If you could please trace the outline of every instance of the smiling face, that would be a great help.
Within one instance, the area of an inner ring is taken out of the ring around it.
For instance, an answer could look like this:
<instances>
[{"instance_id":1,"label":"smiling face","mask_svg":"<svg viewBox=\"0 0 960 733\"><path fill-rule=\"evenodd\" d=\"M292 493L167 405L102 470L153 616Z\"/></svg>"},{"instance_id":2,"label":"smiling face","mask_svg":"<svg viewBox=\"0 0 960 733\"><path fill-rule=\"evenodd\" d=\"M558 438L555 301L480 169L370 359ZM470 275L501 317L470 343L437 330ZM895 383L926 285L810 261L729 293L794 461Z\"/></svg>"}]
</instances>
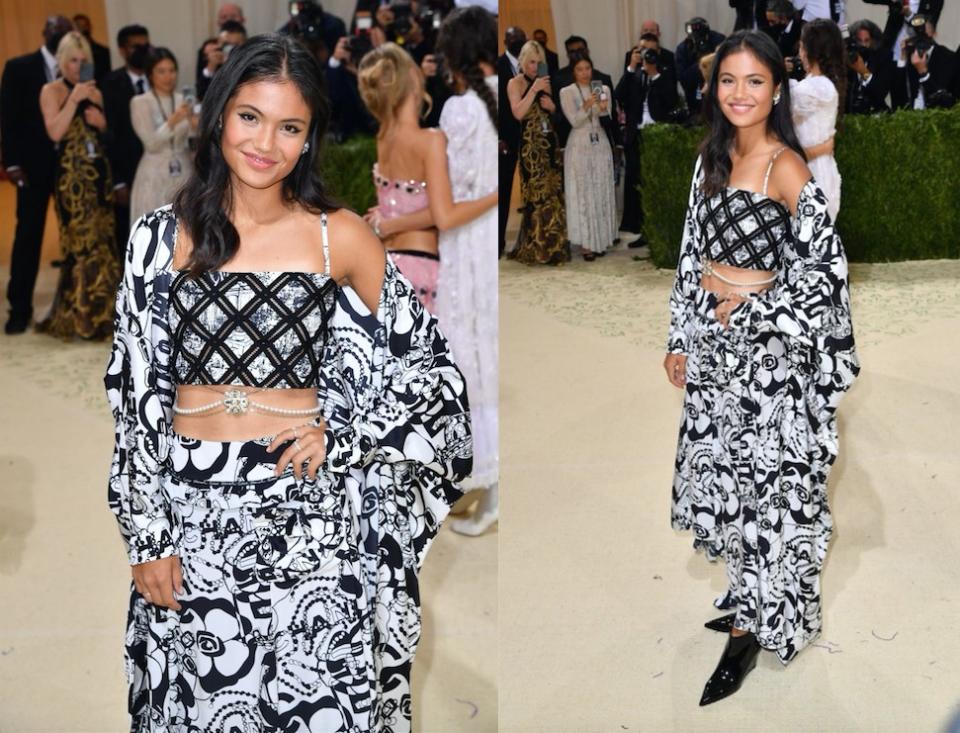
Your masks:
<instances>
[{"instance_id":1,"label":"smiling face","mask_svg":"<svg viewBox=\"0 0 960 733\"><path fill-rule=\"evenodd\" d=\"M717 80L716 94L720 108L729 122L739 128L745 128L760 124L765 124L773 106L773 96L776 91L771 70L749 51L741 50L732 53L724 58L721 63Z\"/></svg>"},{"instance_id":2,"label":"smiling face","mask_svg":"<svg viewBox=\"0 0 960 733\"><path fill-rule=\"evenodd\" d=\"M231 170L234 185L244 185L257 189L266 189L278 184L291 172L299 160L309 131L310 109L295 85L287 81L261 81L242 85L224 108L221 148L224 159Z\"/></svg>"}]
</instances>

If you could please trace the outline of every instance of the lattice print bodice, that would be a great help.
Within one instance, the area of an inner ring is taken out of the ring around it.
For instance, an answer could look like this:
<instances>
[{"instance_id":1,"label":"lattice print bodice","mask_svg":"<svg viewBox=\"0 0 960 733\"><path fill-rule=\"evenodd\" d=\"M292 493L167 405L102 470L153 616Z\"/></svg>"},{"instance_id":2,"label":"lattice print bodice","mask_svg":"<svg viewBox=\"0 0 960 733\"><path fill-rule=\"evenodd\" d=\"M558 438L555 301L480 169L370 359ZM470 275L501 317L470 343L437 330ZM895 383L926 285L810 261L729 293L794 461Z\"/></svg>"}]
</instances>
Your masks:
<instances>
[{"instance_id":1,"label":"lattice print bodice","mask_svg":"<svg viewBox=\"0 0 960 733\"><path fill-rule=\"evenodd\" d=\"M195 278L179 273L171 283L169 318L173 344L172 359L173 377L176 384L238 384L261 388L307 388L319 385L322 354L327 338L328 322L335 304L337 284L328 274L319 273L283 272L231 272L209 271Z\"/></svg>"},{"instance_id":2,"label":"lattice print bodice","mask_svg":"<svg viewBox=\"0 0 960 733\"><path fill-rule=\"evenodd\" d=\"M703 238L705 256L715 262L740 268L769 271L774 271L779 267L781 250L784 242L791 234L789 211L781 204L758 192L726 187L713 196L706 199L698 212L699 223Z\"/></svg>"}]
</instances>

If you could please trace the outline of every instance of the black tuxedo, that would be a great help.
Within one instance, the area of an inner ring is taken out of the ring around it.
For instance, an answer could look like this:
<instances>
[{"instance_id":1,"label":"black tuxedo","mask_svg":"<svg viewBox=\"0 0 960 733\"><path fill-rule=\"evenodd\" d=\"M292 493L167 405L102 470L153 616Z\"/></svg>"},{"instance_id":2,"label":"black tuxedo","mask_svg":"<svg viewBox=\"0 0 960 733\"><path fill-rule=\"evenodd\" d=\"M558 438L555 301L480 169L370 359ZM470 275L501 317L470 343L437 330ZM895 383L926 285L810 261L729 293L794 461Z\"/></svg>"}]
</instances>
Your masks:
<instances>
[{"instance_id":1,"label":"black tuxedo","mask_svg":"<svg viewBox=\"0 0 960 733\"><path fill-rule=\"evenodd\" d=\"M913 65L908 61L904 67L896 67L891 90L891 99L894 109L912 109L920 89L924 92L925 106L929 107L935 94L945 91L954 92L957 73L957 55L944 46L936 45L928 52L928 73L923 81Z\"/></svg>"},{"instance_id":2,"label":"black tuxedo","mask_svg":"<svg viewBox=\"0 0 960 733\"><path fill-rule=\"evenodd\" d=\"M108 74L103 83L102 88L110 142L108 146L108 156L111 166L114 185L124 184L131 189L138 164L143 153L142 143L132 127L130 115L130 100L137 93L125 67L122 67ZM115 205L115 232L117 250L123 260L131 223L129 206Z\"/></svg>"},{"instance_id":3,"label":"black tuxedo","mask_svg":"<svg viewBox=\"0 0 960 733\"><path fill-rule=\"evenodd\" d=\"M624 188L624 209L620 229L631 232L642 232L643 218L640 194L637 188L641 183L640 160L641 131L638 127L643 119L644 103L648 105L651 117L657 122L667 121L679 102L676 78L672 69L665 69L652 81L639 65L634 73L624 72L615 91L615 97L625 110L626 124L624 135L624 159L625 165Z\"/></svg>"},{"instance_id":4,"label":"black tuxedo","mask_svg":"<svg viewBox=\"0 0 960 733\"><path fill-rule=\"evenodd\" d=\"M90 44L94 61L94 77L98 85L101 85L106 76L111 72L111 63L110 52L108 48L89 38L88 40Z\"/></svg>"},{"instance_id":5,"label":"black tuxedo","mask_svg":"<svg viewBox=\"0 0 960 733\"><path fill-rule=\"evenodd\" d=\"M863 84L859 76L848 68L847 100L845 109L849 113L871 113L887 111L891 108L887 105L886 98L890 91L896 67L891 58L889 50L884 47L871 51L866 61L867 67L871 74L869 82Z\"/></svg>"},{"instance_id":6,"label":"black tuxedo","mask_svg":"<svg viewBox=\"0 0 960 733\"><path fill-rule=\"evenodd\" d=\"M556 130L560 147L564 148L572 127L561 110L560 99L560 90L574 83L573 68L568 64L551 77L551 84L552 98L557 110L554 116ZM594 68L591 79L600 81L612 91L614 87L610 76ZM615 98L611 100L610 119L615 121L618 117L618 110ZM616 144L617 140L611 140L611 145ZM611 130L607 129L608 136Z\"/></svg>"},{"instance_id":7,"label":"black tuxedo","mask_svg":"<svg viewBox=\"0 0 960 733\"><path fill-rule=\"evenodd\" d=\"M505 251L505 233L513 184L517 162L521 133L521 123L513 116L507 92L507 84L514 75L512 64L505 53L497 58L496 67L498 78L498 138L502 144L499 156L498 178L499 186L499 240L498 245L500 256Z\"/></svg>"},{"instance_id":8,"label":"black tuxedo","mask_svg":"<svg viewBox=\"0 0 960 733\"><path fill-rule=\"evenodd\" d=\"M17 220L11 257L10 276L7 292L12 317L27 319L32 315L32 297L38 271L47 208L53 188L56 160L55 146L47 135L39 103L40 90L47 81L47 67L43 54L39 51L13 58L6 62L0 82L0 150L5 168L19 166L27 179L27 186L17 188Z\"/></svg>"}]
</instances>

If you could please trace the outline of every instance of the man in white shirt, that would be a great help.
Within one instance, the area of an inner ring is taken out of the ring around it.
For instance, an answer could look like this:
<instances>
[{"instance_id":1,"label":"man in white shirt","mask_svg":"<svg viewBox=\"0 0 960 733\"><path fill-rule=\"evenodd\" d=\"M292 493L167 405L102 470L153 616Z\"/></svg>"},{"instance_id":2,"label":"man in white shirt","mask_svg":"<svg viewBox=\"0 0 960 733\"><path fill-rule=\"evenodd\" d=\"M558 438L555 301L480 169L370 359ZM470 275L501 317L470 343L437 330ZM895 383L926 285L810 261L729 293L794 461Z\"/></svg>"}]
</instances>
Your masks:
<instances>
[{"instance_id":1,"label":"man in white shirt","mask_svg":"<svg viewBox=\"0 0 960 733\"><path fill-rule=\"evenodd\" d=\"M56 159L54 145L47 135L39 103L40 89L59 75L57 62L54 55L61 39L73 26L64 16L52 16L47 19L43 30L44 44L38 51L7 60L0 83L0 154L7 177L17 188L17 219L10 264L10 278L7 290L10 312L4 329L8 335L23 333L29 325L32 315L32 297L38 271L47 209L53 188Z\"/></svg>"},{"instance_id":2,"label":"man in white shirt","mask_svg":"<svg viewBox=\"0 0 960 733\"><path fill-rule=\"evenodd\" d=\"M520 124L513 116L507 96L506 88L508 81L519 73L519 65L518 56L527 39L524 30L514 26L507 28L504 38L505 51L496 61L498 81L498 112L499 162L499 235L498 250L501 257L505 252L505 234L520 142L521 130Z\"/></svg>"}]
</instances>

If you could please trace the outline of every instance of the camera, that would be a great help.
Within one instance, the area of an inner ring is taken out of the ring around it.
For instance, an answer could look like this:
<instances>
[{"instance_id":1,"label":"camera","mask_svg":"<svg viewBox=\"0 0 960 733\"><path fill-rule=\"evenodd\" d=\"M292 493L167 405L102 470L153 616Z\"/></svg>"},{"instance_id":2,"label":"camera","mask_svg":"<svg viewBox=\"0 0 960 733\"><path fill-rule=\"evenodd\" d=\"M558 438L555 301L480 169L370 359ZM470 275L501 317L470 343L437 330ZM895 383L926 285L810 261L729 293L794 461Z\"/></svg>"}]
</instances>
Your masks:
<instances>
[{"instance_id":1,"label":"camera","mask_svg":"<svg viewBox=\"0 0 960 733\"><path fill-rule=\"evenodd\" d=\"M350 54L351 65L358 66L361 60L367 53L373 49L373 44L369 34L363 33L348 38L345 45Z\"/></svg>"},{"instance_id":2,"label":"camera","mask_svg":"<svg viewBox=\"0 0 960 733\"><path fill-rule=\"evenodd\" d=\"M290 34L299 40L310 42L323 41L323 9L311 0L289 0L289 12L291 19L289 25Z\"/></svg>"},{"instance_id":3,"label":"camera","mask_svg":"<svg viewBox=\"0 0 960 733\"><path fill-rule=\"evenodd\" d=\"M644 63L656 65L658 63L659 55L658 50L649 48L642 51L642 59Z\"/></svg>"},{"instance_id":4,"label":"camera","mask_svg":"<svg viewBox=\"0 0 960 733\"><path fill-rule=\"evenodd\" d=\"M908 23L909 29L913 32L912 36L907 38L905 46L908 58L915 51L921 56L926 55L935 44L932 38L927 35L926 28L927 18L919 13L913 16Z\"/></svg>"},{"instance_id":5,"label":"camera","mask_svg":"<svg viewBox=\"0 0 960 733\"><path fill-rule=\"evenodd\" d=\"M855 64L858 58L862 59L866 63L870 55L870 49L859 44L853 37L845 39L845 46L848 64L851 65Z\"/></svg>"},{"instance_id":6,"label":"camera","mask_svg":"<svg viewBox=\"0 0 960 733\"><path fill-rule=\"evenodd\" d=\"M696 17L685 23L685 30L688 37L688 41L692 44L695 55L699 58L713 51L710 42L710 28L708 23L704 18Z\"/></svg>"}]
</instances>

